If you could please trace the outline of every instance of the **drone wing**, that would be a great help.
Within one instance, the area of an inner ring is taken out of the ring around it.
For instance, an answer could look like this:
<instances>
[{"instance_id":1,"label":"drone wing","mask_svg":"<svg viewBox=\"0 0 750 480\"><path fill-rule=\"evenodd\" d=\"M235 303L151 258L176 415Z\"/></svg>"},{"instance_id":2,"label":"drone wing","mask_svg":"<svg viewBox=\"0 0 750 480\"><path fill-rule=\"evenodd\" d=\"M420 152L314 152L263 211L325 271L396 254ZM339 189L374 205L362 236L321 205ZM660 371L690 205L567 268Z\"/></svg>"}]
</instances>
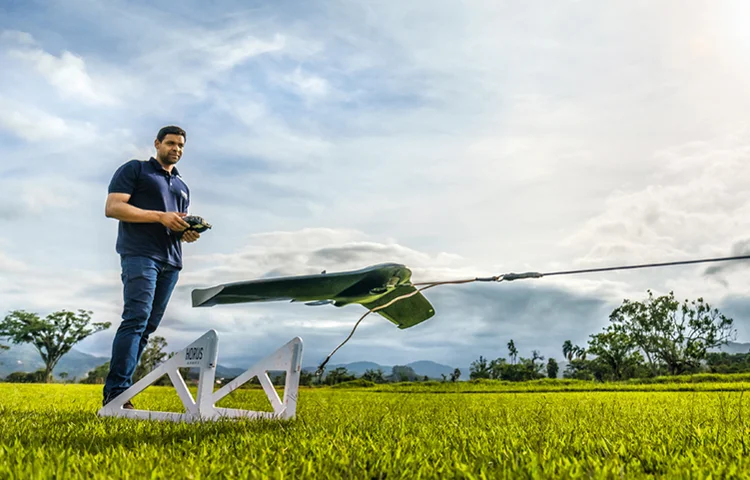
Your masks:
<instances>
[{"instance_id":1,"label":"drone wing","mask_svg":"<svg viewBox=\"0 0 750 480\"><path fill-rule=\"evenodd\" d=\"M397 325L399 329L405 329L416 325L434 316L435 310L428 300L420 293L415 293L408 297L399 299L390 305L373 313L377 313ZM380 306L385 305L397 298L417 291L416 287L403 285L397 287L390 292L371 302L361 304L370 310Z\"/></svg>"},{"instance_id":2,"label":"drone wing","mask_svg":"<svg viewBox=\"0 0 750 480\"><path fill-rule=\"evenodd\" d=\"M283 277L253 280L224 284L202 289L194 289L191 294L193 307L204 307L222 304L279 301L287 300L296 301L313 301L333 299L341 292L355 284L361 279L361 274L354 272L347 272L340 274L323 274Z\"/></svg>"},{"instance_id":3,"label":"drone wing","mask_svg":"<svg viewBox=\"0 0 750 480\"><path fill-rule=\"evenodd\" d=\"M264 278L224 284L202 289L193 289L192 294L193 307L211 306L221 304L290 300L300 302L310 302L336 300L339 305L358 301L373 296L372 289L384 289L394 272L410 272L404 266L397 264L378 264L358 270L318 274Z\"/></svg>"}]
</instances>

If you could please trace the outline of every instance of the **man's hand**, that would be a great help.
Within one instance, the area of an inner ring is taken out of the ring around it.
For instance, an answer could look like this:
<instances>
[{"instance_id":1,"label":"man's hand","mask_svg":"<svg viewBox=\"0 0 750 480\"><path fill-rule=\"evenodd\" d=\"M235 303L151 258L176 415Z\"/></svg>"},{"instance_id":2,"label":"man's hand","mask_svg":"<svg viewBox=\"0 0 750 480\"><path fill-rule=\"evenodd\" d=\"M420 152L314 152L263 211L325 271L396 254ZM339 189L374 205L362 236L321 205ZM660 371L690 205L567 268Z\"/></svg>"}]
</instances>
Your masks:
<instances>
[{"instance_id":1,"label":"man's hand","mask_svg":"<svg viewBox=\"0 0 750 480\"><path fill-rule=\"evenodd\" d=\"M171 230L177 232L181 232L188 228L190 225L182 219L186 216L186 213L174 212L163 212L160 217L159 222Z\"/></svg>"},{"instance_id":2,"label":"man's hand","mask_svg":"<svg viewBox=\"0 0 750 480\"><path fill-rule=\"evenodd\" d=\"M193 230L189 230L184 232L181 238L181 240L188 243L192 243L194 242L200 238L200 234L197 232Z\"/></svg>"}]
</instances>

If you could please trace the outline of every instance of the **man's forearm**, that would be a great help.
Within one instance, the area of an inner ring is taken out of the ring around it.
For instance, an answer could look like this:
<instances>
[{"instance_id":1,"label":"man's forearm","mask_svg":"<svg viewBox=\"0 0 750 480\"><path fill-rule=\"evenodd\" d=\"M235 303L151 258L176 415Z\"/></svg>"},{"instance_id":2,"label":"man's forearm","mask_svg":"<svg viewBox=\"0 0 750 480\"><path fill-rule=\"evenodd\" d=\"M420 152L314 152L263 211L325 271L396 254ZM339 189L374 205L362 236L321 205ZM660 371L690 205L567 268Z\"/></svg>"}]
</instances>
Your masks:
<instances>
[{"instance_id":1,"label":"man's forearm","mask_svg":"<svg viewBox=\"0 0 750 480\"><path fill-rule=\"evenodd\" d=\"M164 212L141 209L130 204L119 202L108 207L105 216L126 222L137 223L159 223Z\"/></svg>"}]
</instances>

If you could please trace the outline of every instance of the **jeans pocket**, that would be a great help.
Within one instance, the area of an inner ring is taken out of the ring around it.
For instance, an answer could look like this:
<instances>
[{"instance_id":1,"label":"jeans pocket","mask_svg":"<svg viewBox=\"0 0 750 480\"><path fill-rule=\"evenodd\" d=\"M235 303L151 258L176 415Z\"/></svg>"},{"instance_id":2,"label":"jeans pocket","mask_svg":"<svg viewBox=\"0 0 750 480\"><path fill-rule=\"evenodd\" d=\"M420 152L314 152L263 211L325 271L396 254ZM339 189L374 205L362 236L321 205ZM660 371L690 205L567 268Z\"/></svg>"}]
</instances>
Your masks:
<instances>
[{"instance_id":1,"label":"jeans pocket","mask_svg":"<svg viewBox=\"0 0 750 480\"><path fill-rule=\"evenodd\" d=\"M128 256L122 258L122 271L123 281L131 280L142 277L155 278L159 271L159 266L157 262L150 258L142 256Z\"/></svg>"}]
</instances>

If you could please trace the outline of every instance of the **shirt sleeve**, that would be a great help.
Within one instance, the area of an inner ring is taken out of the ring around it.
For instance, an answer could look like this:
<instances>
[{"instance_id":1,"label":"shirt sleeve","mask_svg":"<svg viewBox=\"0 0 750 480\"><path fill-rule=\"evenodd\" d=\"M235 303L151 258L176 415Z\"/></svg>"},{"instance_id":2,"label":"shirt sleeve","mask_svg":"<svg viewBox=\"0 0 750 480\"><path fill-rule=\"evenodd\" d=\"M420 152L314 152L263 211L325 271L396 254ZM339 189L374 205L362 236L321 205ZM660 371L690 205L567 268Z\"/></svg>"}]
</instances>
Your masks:
<instances>
[{"instance_id":1,"label":"shirt sleeve","mask_svg":"<svg viewBox=\"0 0 750 480\"><path fill-rule=\"evenodd\" d=\"M110 182L108 189L108 193L123 193L132 195L135 190L139 171L141 166L139 160L131 160L117 169Z\"/></svg>"}]
</instances>

